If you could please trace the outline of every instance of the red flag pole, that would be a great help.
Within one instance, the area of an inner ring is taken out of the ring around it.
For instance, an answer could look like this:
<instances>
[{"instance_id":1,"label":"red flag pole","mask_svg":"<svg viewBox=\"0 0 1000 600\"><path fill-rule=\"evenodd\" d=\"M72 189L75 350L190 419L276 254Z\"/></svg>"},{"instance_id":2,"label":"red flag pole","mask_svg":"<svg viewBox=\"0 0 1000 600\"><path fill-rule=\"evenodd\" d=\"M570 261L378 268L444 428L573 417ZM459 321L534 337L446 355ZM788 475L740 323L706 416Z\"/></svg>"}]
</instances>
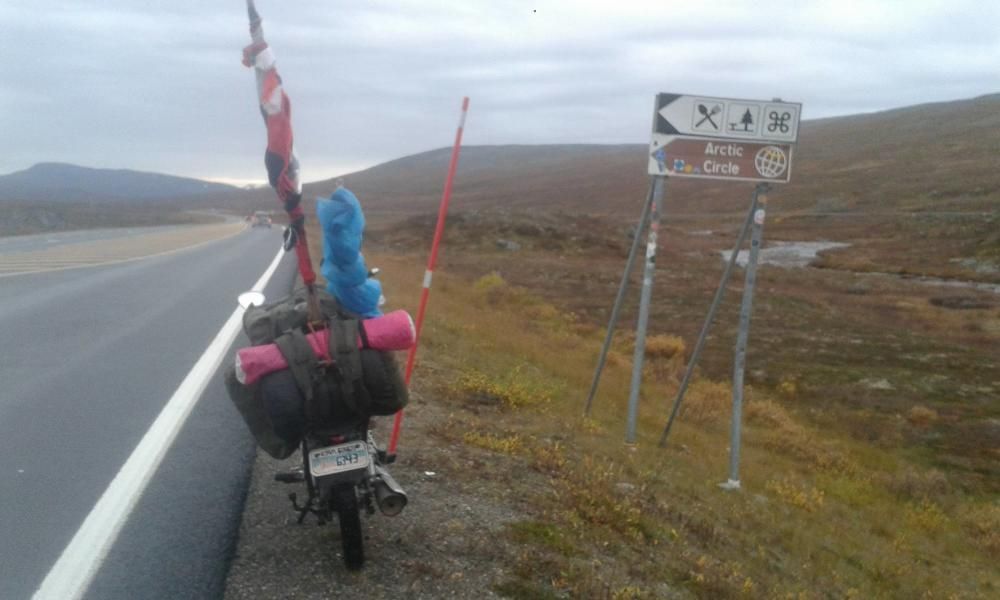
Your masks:
<instances>
[{"instance_id":1,"label":"red flag pole","mask_svg":"<svg viewBox=\"0 0 1000 600\"><path fill-rule=\"evenodd\" d=\"M461 114L449 165L435 231L426 270L424 275L422 291L415 326L416 337L413 346L409 349L405 371L405 384L409 386L414 365L433 274L442 237L455 174L457 167L463 132L470 99L464 96L462 105ZM400 434L403 415L403 410L396 413L390 440L387 451L390 456L395 454Z\"/></svg>"}]
</instances>

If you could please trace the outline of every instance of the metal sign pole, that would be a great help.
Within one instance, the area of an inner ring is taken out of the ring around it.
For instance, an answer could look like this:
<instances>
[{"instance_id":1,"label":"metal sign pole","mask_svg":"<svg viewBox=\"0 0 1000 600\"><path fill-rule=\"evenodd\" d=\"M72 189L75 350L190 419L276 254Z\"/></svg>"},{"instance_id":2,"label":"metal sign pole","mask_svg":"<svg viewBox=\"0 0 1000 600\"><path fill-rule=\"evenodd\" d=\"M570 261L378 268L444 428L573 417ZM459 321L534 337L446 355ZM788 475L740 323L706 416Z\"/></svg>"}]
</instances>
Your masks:
<instances>
[{"instance_id":1,"label":"metal sign pole","mask_svg":"<svg viewBox=\"0 0 1000 600\"><path fill-rule=\"evenodd\" d=\"M710 329L720 305L738 255L739 251L743 244L757 208L759 195L766 190L767 184L758 184L754 189L750 208L738 235L737 241L722 275L712 303L704 322L676 396L670 416L659 441L659 447L665 447L666 441L678 412L698 362Z\"/></svg>"},{"instance_id":2,"label":"metal sign pole","mask_svg":"<svg viewBox=\"0 0 1000 600\"><path fill-rule=\"evenodd\" d=\"M754 213L749 256L746 270L744 287L739 319L739 326L735 350L733 382L733 409L731 430L730 469L728 481L718 485L727 490L738 490L741 486L739 478L739 466L744 377L750 321L758 260L762 239L767 203L766 190L759 190L758 195L758 208Z\"/></svg>"},{"instance_id":3,"label":"metal sign pole","mask_svg":"<svg viewBox=\"0 0 1000 600\"><path fill-rule=\"evenodd\" d=\"M658 234L666 177L657 176L653 185L653 204L648 233L645 264L638 321L637 325L630 393L628 405L628 413L626 443L633 445L636 441L639 395L641 385L646 333L648 322L656 255Z\"/></svg>"},{"instance_id":4,"label":"metal sign pole","mask_svg":"<svg viewBox=\"0 0 1000 600\"><path fill-rule=\"evenodd\" d=\"M622 278L612 310L604 342L586 402L584 415L589 416L603 370L619 316L620 309L628 286L628 281L633 268L640 240L645 232L649 220L655 184L651 181L647 198L644 203L638 224L634 234L632 243Z\"/></svg>"}]
</instances>

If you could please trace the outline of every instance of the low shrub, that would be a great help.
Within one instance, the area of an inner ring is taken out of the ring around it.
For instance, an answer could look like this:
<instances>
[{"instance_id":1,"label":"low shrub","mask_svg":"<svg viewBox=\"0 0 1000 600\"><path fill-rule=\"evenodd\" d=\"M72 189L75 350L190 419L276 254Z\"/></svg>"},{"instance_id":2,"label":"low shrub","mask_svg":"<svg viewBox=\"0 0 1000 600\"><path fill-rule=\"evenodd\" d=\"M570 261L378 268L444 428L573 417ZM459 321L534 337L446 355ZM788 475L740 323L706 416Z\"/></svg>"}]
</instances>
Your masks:
<instances>
[{"instance_id":1,"label":"low shrub","mask_svg":"<svg viewBox=\"0 0 1000 600\"><path fill-rule=\"evenodd\" d=\"M774 427L784 427L789 428L794 426L794 422L789 414L780 404L769 399L752 399L744 405L744 413L748 422L762 424Z\"/></svg>"},{"instance_id":2,"label":"low shrub","mask_svg":"<svg viewBox=\"0 0 1000 600\"><path fill-rule=\"evenodd\" d=\"M764 447L768 449L810 464L819 470L827 474L851 474L857 471L858 467L845 453L818 440L815 433L795 423L788 426L783 426L764 435L763 442Z\"/></svg>"},{"instance_id":3,"label":"low shrub","mask_svg":"<svg viewBox=\"0 0 1000 600\"><path fill-rule=\"evenodd\" d=\"M459 377L452 386L451 391L466 399L485 404L498 404L506 408L516 409L546 404L552 400L555 387L541 383L526 375L522 366L518 366L499 379L478 371L466 372Z\"/></svg>"},{"instance_id":4,"label":"low shrub","mask_svg":"<svg viewBox=\"0 0 1000 600\"><path fill-rule=\"evenodd\" d=\"M778 391L784 398L791 399L795 398L798 394L799 391L797 382L791 378L784 378L778 386Z\"/></svg>"},{"instance_id":5,"label":"low shrub","mask_svg":"<svg viewBox=\"0 0 1000 600\"><path fill-rule=\"evenodd\" d=\"M948 517L940 507L935 503L928 500L924 500L918 504L911 504L907 509L905 514L907 522L912 526L930 532L935 532L943 528L948 523Z\"/></svg>"},{"instance_id":6,"label":"low shrub","mask_svg":"<svg viewBox=\"0 0 1000 600\"><path fill-rule=\"evenodd\" d=\"M815 512L821 509L824 503L824 492L812 486L800 486L786 479L768 480L765 485L765 489L773 494L781 501L791 506L810 512Z\"/></svg>"},{"instance_id":7,"label":"low shrub","mask_svg":"<svg viewBox=\"0 0 1000 600\"><path fill-rule=\"evenodd\" d=\"M975 505L964 512L961 518L962 525L979 547L989 555L1000 558L1000 504L996 503Z\"/></svg>"},{"instance_id":8,"label":"low shrub","mask_svg":"<svg viewBox=\"0 0 1000 600\"><path fill-rule=\"evenodd\" d=\"M567 464L567 460L562 445L555 441L554 443L535 446L530 449L531 467L537 471L552 476L560 475Z\"/></svg>"},{"instance_id":9,"label":"low shrub","mask_svg":"<svg viewBox=\"0 0 1000 600\"><path fill-rule=\"evenodd\" d=\"M907 419L912 426L923 429L928 428L938 420L939 415L935 410L921 405L915 405L907 412Z\"/></svg>"},{"instance_id":10,"label":"low shrub","mask_svg":"<svg viewBox=\"0 0 1000 600\"><path fill-rule=\"evenodd\" d=\"M683 418L691 422L705 424L718 422L730 413L730 409L732 402L732 393L731 388L728 384L706 380L696 380L689 388L683 408Z\"/></svg>"},{"instance_id":11,"label":"low shrub","mask_svg":"<svg viewBox=\"0 0 1000 600\"><path fill-rule=\"evenodd\" d=\"M651 335L646 338L644 351L647 358L672 358L676 356L683 358L686 349L686 345L683 339L677 336L669 335Z\"/></svg>"},{"instance_id":12,"label":"low shrub","mask_svg":"<svg viewBox=\"0 0 1000 600\"><path fill-rule=\"evenodd\" d=\"M463 439L467 444L502 454L515 454L520 452L523 446L520 435L512 435L506 436L487 434L472 431L464 434Z\"/></svg>"},{"instance_id":13,"label":"low shrub","mask_svg":"<svg viewBox=\"0 0 1000 600\"><path fill-rule=\"evenodd\" d=\"M493 291L506 286L507 283L498 272L492 272L477 279L473 285L473 289L479 294L486 295Z\"/></svg>"},{"instance_id":14,"label":"low shrub","mask_svg":"<svg viewBox=\"0 0 1000 600\"><path fill-rule=\"evenodd\" d=\"M888 476L885 483L888 490L901 498L915 500L927 500L941 497L949 492L950 488L947 477L940 471L933 469L925 471L909 467Z\"/></svg>"}]
</instances>

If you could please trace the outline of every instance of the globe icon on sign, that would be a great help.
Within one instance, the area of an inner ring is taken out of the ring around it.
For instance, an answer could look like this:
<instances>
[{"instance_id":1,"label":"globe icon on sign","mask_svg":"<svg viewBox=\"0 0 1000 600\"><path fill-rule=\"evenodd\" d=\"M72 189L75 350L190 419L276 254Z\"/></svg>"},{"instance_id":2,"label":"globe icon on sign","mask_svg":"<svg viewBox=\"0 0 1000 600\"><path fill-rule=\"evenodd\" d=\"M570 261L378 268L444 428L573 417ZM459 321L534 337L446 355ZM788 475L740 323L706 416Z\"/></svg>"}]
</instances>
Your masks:
<instances>
[{"instance_id":1,"label":"globe icon on sign","mask_svg":"<svg viewBox=\"0 0 1000 600\"><path fill-rule=\"evenodd\" d=\"M754 162L756 169L761 176L768 178L778 178L786 171L788 164L788 160L786 154L781 148L774 146L767 146L759 151L754 158Z\"/></svg>"}]
</instances>

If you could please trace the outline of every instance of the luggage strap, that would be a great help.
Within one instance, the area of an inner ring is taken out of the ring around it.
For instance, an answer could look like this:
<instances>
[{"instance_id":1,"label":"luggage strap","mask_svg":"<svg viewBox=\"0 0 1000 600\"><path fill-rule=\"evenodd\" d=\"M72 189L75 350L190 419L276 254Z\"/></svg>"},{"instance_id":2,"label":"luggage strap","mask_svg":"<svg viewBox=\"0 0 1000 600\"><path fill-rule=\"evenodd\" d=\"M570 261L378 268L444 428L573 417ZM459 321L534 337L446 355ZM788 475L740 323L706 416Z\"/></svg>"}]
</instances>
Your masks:
<instances>
[{"instance_id":1,"label":"luggage strap","mask_svg":"<svg viewBox=\"0 0 1000 600\"><path fill-rule=\"evenodd\" d=\"M329 351L334 360L338 383L340 385L344 401L351 410L358 414L365 414L371 403L368 391L364 384L360 352L357 345L357 340L359 333L359 323L357 319L345 319L333 318L327 323L330 330L329 341Z\"/></svg>"},{"instance_id":2,"label":"luggage strap","mask_svg":"<svg viewBox=\"0 0 1000 600\"><path fill-rule=\"evenodd\" d=\"M318 362L309 343L303 333L295 328L276 338L275 342L289 366L291 372L306 401L307 407L312 403L315 378L318 368Z\"/></svg>"}]
</instances>

